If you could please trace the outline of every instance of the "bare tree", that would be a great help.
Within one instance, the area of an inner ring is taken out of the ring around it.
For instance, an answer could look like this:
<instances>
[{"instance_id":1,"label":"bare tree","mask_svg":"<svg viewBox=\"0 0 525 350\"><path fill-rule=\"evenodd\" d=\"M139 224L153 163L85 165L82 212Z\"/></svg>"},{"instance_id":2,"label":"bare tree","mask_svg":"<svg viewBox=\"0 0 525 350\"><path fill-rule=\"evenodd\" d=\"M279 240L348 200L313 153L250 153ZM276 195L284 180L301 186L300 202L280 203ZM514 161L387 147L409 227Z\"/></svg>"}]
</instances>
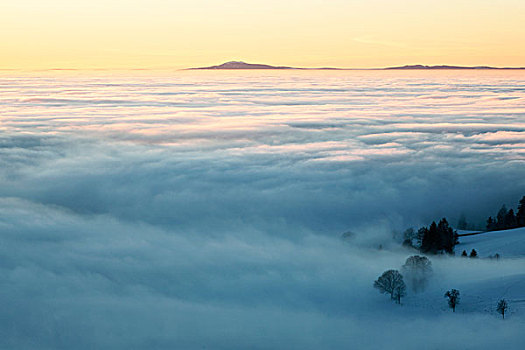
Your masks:
<instances>
[{"instance_id":1,"label":"bare tree","mask_svg":"<svg viewBox=\"0 0 525 350\"><path fill-rule=\"evenodd\" d=\"M397 303L398 304L400 304L401 300L401 296L402 297L406 296L406 285L403 283L394 288L394 291L393 296Z\"/></svg>"},{"instance_id":2,"label":"bare tree","mask_svg":"<svg viewBox=\"0 0 525 350\"><path fill-rule=\"evenodd\" d=\"M403 280L403 276L396 270L388 270L383 273L374 283L374 288L376 288L382 293L386 294L390 294L392 300L395 300L399 304L402 297L406 295L406 286Z\"/></svg>"},{"instance_id":3,"label":"bare tree","mask_svg":"<svg viewBox=\"0 0 525 350\"><path fill-rule=\"evenodd\" d=\"M428 281L428 279L432 273L432 266L431 262L427 257L416 255L408 257L406 261L402 268L403 273L407 278L408 283L412 290L417 293L424 290Z\"/></svg>"},{"instance_id":4,"label":"bare tree","mask_svg":"<svg viewBox=\"0 0 525 350\"><path fill-rule=\"evenodd\" d=\"M506 300L504 299L500 299L497 305L497 312L501 314L503 319L505 318L505 313L508 309L508 304Z\"/></svg>"},{"instance_id":5,"label":"bare tree","mask_svg":"<svg viewBox=\"0 0 525 350\"><path fill-rule=\"evenodd\" d=\"M446 292L445 295L449 300L448 301L449 307L453 309L453 312L455 312L455 309L460 300L460 293L458 290L454 289L451 290Z\"/></svg>"}]
</instances>

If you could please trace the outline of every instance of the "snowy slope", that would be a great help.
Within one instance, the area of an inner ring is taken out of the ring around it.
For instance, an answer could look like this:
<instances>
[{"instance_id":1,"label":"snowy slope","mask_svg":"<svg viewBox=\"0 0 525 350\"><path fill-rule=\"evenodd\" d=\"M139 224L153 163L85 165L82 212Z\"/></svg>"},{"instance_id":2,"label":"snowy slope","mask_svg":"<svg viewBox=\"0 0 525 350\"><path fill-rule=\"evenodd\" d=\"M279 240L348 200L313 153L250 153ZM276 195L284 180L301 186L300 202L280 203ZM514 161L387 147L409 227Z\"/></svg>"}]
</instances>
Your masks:
<instances>
[{"instance_id":1,"label":"snowy slope","mask_svg":"<svg viewBox=\"0 0 525 350\"><path fill-rule=\"evenodd\" d=\"M525 228L510 230L489 232L470 236L459 237L460 242L455 249L456 253L455 257L445 256L430 256L435 274L431 277L429 286L424 292L415 294L409 289L403 305L413 313L432 314L450 313L444 293L453 288L460 290L461 298L456 314L482 314L491 315L496 318L502 317L496 312L496 306L499 300L504 298L509 302L508 318L521 323L525 322ZM459 255L465 249L469 254L472 248L477 250L479 259L464 258ZM502 257L498 260L487 258L497 253ZM462 234L470 232L459 232Z\"/></svg>"},{"instance_id":2,"label":"snowy slope","mask_svg":"<svg viewBox=\"0 0 525 350\"><path fill-rule=\"evenodd\" d=\"M425 315L432 314L447 313L451 312L444 297L445 291L454 288L460 290L460 302L455 313L460 314L469 314L474 313L491 315L498 318L501 317L496 310L496 306L499 300L504 298L509 304L509 308L507 316L514 319L518 319L522 322L525 315L525 274L517 274L499 277L495 277L484 279L473 279L466 281L454 281L451 283L448 279L440 280L434 280L432 285L427 291L417 294L409 293L404 301L404 306L412 311L412 313L419 313Z\"/></svg>"},{"instance_id":3,"label":"snowy slope","mask_svg":"<svg viewBox=\"0 0 525 350\"><path fill-rule=\"evenodd\" d=\"M469 254L472 249L477 250L479 258L486 258L497 253L501 256L501 260L493 263L494 268L483 266L480 271L496 270L502 275L498 276L489 276L473 281L466 281L462 287L465 295L463 306L465 310L475 310L495 313L495 307L499 299L504 298L511 303L510 314L523 314L525 310L525 227L516 229L488 232L459 238L460 243L455 249L457 257L465 249ZM487 264L480 261L481 265ZM486 275L492 275L489 271Z\"/></svg>"},{"instance_id":4,"label":"snowy slope","mask_svg":"<svg viewBox=\"0 0 525 350\"><path fill-rule=\"evenodd\" d=\"M520 228L516 229L500 231L495 231L469 236L459 237L460 244L455 247L456 254L459 255L464 249L469 253L474 248L478 253L479 257L486 257L498 253L503 258L508 258L525 257L525 228Z\"/></svg>"},{"instance_id":5,"label":"snowy slope","mask_svg":"<svg viewBox=\"0 0 525 350\"><path fill-rule=\"evenodd\" d=\"M477 282L467 284L463 287L465 298L463 298L463 308L467 310L475 310L496 313L495 308L499 299L505 298L511 307L508 314L518 314L522 315L525 307L525 274L517 274L484 280Z\"/></svg>"}]
</instances>

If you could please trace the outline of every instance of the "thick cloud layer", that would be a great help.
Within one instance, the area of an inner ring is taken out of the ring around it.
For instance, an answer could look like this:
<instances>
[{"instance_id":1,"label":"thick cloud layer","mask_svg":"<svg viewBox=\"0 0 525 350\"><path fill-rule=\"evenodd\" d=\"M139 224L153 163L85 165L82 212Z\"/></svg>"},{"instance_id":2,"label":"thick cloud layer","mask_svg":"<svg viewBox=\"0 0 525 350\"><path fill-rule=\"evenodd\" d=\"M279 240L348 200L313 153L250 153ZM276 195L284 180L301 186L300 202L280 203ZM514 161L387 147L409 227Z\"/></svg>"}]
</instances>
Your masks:
<instances>
[{"instance_id":1,"label":"thick cloud layer","mask_svg":"<svg viewBox=\"0 0 525 350\"><path fill-rule=\"evenodd\" d=\"M383 270L400 267L408 254L391 243L391 232L447 216L453 224L463 212L471 224L480 225L504 203L513 207L525 192L525 76L521 73L496 72L432 73L381 72L293 73L238 73L180 72L169 75L139 74L116 76L74 75L4 76L0 79L0 254L1 284L0 341L4 347L77 348L325 348L394 346L444 348L464 343L475 348L488 348L506 339L509 348L522 348L524 317L520 312L503 325L494 314L468 301L475 299L475 287L459 314L451 316L442 297L443 289L474 285L481 280L523 274L523 260L469 264L457 259L438 259L434 263L438 277L424 296L410 296L401 308L371 288L372 282ZM343 244L338 236L349 229L357 234L351 244ZM392 250L376 250L380 244ZM448 336L435 335L436 328Z\"/></svg>"}]
</instances>

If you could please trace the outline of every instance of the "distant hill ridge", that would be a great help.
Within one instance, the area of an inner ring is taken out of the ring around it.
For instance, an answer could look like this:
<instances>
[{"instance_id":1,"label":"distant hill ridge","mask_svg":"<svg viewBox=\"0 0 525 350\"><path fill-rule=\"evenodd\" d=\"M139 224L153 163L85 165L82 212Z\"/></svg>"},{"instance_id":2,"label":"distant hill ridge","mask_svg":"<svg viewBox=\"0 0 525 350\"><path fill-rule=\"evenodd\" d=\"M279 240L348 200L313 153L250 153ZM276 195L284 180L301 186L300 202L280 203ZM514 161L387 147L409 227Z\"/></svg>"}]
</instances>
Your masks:
<instances>
[{"instance_id":1,"label":"distant hill ridge","mask_svg":"<svg viewBox=\"0 0 525 350\"><path fill-rule=\"evenodd\" d=\"M223 64L205 67L189 68L189 70L256 70L260 69L269 70L328 70L525 70L525 67L502 67L480 66L463 66L441 65L427 66L429 65L410 65L380 68L359 69L353 68L335 68L331 67L315 68L301 68L285 66L275 66L264 64L254 64L241 61L230 61Z\"/></svg>"},{"instance_id":2,"label":"distant hill ridge","mask_svg":"<svg viewBox=\"0 0 525 350\"><path fill-rule=\"evenodd\" d=\"M279 66L274 66L263 64L253 64L240 61L230 61L225 63L218 65L206 67L194 68L189 68L196 70L229 69L295 69L291 67Z\"/></svg>"},{"instance_id":3,"label":"distant hill ridge","mask_svg":"<svg viewBox=\"0 0 525 350\"><path fill-rule=\"evenodd\" d=\"M407 65L403 66L393 67L382 68L388 70L425 70L456 69L465 70L488 69L492 70L496 69L525 69L525 67L518 67L514 68L510 67L502 67L480 66L462 66L440 65L431 66L423 65Z\"/></svg>"}]
</instances>

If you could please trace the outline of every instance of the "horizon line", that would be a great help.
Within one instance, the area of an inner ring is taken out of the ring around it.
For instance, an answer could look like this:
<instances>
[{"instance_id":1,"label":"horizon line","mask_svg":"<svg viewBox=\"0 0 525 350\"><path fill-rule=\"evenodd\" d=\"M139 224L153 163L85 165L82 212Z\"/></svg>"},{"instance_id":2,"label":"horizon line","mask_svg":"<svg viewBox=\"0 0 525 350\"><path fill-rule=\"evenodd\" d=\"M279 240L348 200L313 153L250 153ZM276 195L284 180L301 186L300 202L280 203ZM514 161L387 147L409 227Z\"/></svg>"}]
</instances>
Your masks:
<instances>
[{"instance_id":1,"label":"horizon line","mask_svg":"<svg viewBox=\"0 0 525 350\"><path fill-rule=\"evenodd\" d=\"M110 67L102 68L98 67L84 68L55 67L51 68L0 68L0 72L17 71L25 71L29 72L42 71L165 71L169 70L174 71L201 70L226 70L230 71L235 70L322 70L357 70L361 71L380 70L525 70L525 66L505 66L501 67L497 66L481 65L469 66L441 64L434 65L416 64L410 64L397 66L375 67L331 67L327 66L317 67L304 67L282 66L276 66L264 64L254 64L237 61L250 65L262 65L268 67L262 68L214 68L222 65L203 67L178 68L172 67L149 67L145 68L135 67L126 68ZM228 61L228 63L233 61Z\"/></svg>"}]
</instances>

